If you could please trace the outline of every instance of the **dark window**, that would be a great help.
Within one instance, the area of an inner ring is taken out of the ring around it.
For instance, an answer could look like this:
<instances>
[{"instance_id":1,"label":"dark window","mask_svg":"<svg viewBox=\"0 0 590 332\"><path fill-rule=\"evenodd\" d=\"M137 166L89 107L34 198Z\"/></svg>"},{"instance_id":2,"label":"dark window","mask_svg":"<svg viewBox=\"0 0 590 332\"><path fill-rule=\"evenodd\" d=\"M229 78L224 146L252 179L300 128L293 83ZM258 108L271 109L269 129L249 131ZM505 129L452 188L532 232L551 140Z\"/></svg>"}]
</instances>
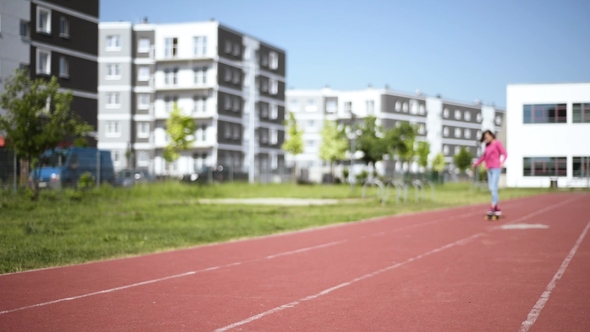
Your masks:
<instances>
[{"instance_id":1,"label":"dark window","mask_svg":"<svg viewBox=\"0 0 590 332\"><path fill-rule=\"evenodd\" d=\"M60 20L60 37L65 38L69 38L69 30L70 32L69 25L69 20L65 17L61 17Z\"/></svg>"},{"instance_id":2,"label":"dark window","mask_svg":"<svg viewBox=\"0 0 590 332\"><path fill-rule=\"evenodd\" d=\"M567 157L539 157L537 158L523 158L523 176L567 176Z\"/></svg>"},{"instance_id":3,"label":"dark window","mask_svg":"<svg viewBox=\"0 0 590 332\"><path fill-rule=\"evenodd\" d=\"M24 38L28 38L30 37L29 30L29 22L20 20L20 36Z\"/></svg>"},{"instance_id":4,"label":"dark window","mask_svg":"<svg viewBox=\"0 0 590 332\"><path fill-rule=\"evenodd\" d=\"M575 103L577 104L573 104L573 113L572 111L573 119L573 123L590 123L590 103Z\"/></svg>"},{"instance_id":5,"label":"dark window","mask_svg":"<svg viewBox=\"0 0 590 332\"><path fill-rule=\"evenodd\" d=\"M573 176L576 177L590 177L590 157L573 157Z\"/></svg>"},{"instance_id":6,"label":"dark window","mask_svg":"<svg viewBox=\"0 0 590 332\"><path fill-rule=\"evenodd\" d=\"M542 104L540 105L524 105L523 110L523 121L526 125L526 123L567 123L567 109L566 104Z\"/></svg>"}]
</instances>

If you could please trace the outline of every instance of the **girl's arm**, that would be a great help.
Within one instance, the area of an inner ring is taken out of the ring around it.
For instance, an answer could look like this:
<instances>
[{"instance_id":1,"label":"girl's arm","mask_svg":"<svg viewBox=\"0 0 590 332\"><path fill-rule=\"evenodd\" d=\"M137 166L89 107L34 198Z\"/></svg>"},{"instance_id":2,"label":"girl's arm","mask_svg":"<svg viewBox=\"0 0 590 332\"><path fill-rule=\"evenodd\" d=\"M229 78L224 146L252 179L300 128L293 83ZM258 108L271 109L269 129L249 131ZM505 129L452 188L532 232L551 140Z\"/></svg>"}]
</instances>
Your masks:
<instances>
[{"instance_id":1,"label":"girl's arm","mask_svg":"<svg viewBox=\"0 0 590 332\"><path fill-rule=\"evenodd\" d=\"M501 161L502 164L504 164L507 158L507 153L504 147L500 141L497 141L497 146L500 153Z\"/></svg>"},{"instance_id":2,"label":"girl's arm","mask_svg":"<svg viewBox=\"0 0 590 332\"><path fill-rule=\"evenodd\" d=\"M472 167L474 168L480 165L484 160L485 156L485 151L480 158L474 163Z\"/></svg>"}]
</instances>

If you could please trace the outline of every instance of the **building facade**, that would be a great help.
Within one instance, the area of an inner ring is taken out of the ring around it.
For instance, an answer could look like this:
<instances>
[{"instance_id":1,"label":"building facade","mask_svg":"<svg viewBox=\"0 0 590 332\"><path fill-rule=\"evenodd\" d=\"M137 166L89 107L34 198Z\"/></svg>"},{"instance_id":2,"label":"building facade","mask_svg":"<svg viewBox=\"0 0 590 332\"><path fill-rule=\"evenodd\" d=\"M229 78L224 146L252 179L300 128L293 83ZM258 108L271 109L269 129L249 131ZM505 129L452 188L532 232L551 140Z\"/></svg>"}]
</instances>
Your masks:
<instances>
[{"instance_id":1,"label":"building facade","mask_svg":"<svg viewBox=\"0 0 590 332\"><path fill-rule=\"evenodd\" d=\"M506 163L507 169L507 186L512 187L549 187L552 180L556 180L559 187L590 187L590 146L589 142L590 124L590 83L575 83L571 84L531 84L507 85L507 151L509 155Z\"/></svg>"},{"instance_id":2,"label":"building facade","mask_svg":"<svg viewBox=\"0 0 590 332\"><path fill-rule=\"evenodd\" d=\"M180 175L193 173L205 166L227 166L243 171L253 169L257 174L273 172L284 164L284 156L280 149L284 139L285 75L285 51L224 26L215 21L174 24L134 24L122 22L101 23L99 42L100 63L99 74L99 146L112 151L116 169L129 167L148 169L158 175ZM168 164L163 158L163 150L170 143L166 131L166 121L175 104L185 113L193 117L197 125L193 148L183 153L177 161Z\"/></svg>"},{"instance_id":3,"label":"building facade","mask_svg":"<svg viewBox=\"0 0 590 332\"><path fill-rule=\"evenodd\" d=\"M320 131L325 120L341 122L351 121L352 116L360 123L368 116L375 116L378 124L385 130L395 127L398 123L407 122L418 126L418 140L427 140L431 147L430 158L442 152L451 171L453 157L463 146L475 155L481 154L482 148L479 142L482 131L489 129L496 133L500 132L504 119L504 110L496 107L483 105L478 102L472 104L453 101L437 97L426 96L420 93L412 94L402 93L386 89L367 88L363 90L353 91L338 91L329 89L315 90L287 90L287 106L289 111L294 113L299 125L304 131L304 153L297 156L288 156L288 161L295 161L308 173L311 181L321 181L322 173L326 173L325 163L319 157L319 147L321 143ZM407 171L399 160L386 160L376 165L378 173L391 177L397 172ZM418 164L410 164L410 171L415 172L419 170ZM360 165L355 167L355 173L358 169Z\"/></svg>"}]
</instances>

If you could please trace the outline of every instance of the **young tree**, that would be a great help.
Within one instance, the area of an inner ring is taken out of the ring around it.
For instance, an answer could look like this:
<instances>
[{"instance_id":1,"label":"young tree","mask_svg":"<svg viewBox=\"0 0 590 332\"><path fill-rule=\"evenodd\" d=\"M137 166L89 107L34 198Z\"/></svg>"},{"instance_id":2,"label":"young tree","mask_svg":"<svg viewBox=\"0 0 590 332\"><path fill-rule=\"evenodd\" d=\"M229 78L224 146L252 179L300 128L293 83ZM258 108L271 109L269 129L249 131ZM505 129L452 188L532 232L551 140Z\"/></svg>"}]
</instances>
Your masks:
<instances>
[{"instance_id":1,"label":"young tree","mask_svg":"<svg viewBox=\"0 0 590 332\"><path fill-rule=\"evenodd\" d=\"M433 159L432 162L432 168L435 172L439 173L443 171L444 171L445 163L445 159L443 154L442 153L438 153Z\"/></svg>"},{"instance_id":2,"label":"young tree","mask_svg":"<svg viewBox=\"0 0 590 332\"><path fill-rule=\"evenodd\" d=\"M358 140L357 149L363 152L362 160L367 164L375 165L375 163L382 160L384 155L388 153L388 147L387 142L384 138L380 137L381 127L376 124L376 119L373 115L365 118L365 121L363 125L360 129L361 133Z\"/></svg>"},{"instance_id":3,"label":"young tree","mask_svg":"<svg viewBox=\"0 0 590 332\"><path fill-rule=\"evenodd\" d=\"M463 172L469 168L472 164L473 156L471 152L469 151L464 147L462 147L459 153L455 155L453 159L454 161L455 166L461 171L459 172Z\"/></svg>"},{"instance_id":4,"label":"young tree","mask_svg":"<svg viewBox=\"0 0 590 332\"><path fill-rule=\"evenodd\" d=\"M185 115L176 103L175 103L166 124L166 132L170 138L170 142L164 149L163 154L163 158L169 163L173 162L179 158L181 152L190 150L192 147L195 140L195 132L197 128L197 124L191 116Z\"/></svg>"},{"instance_id":5,"label":"young tree","mask_svg":"<svg viewBox=\"0 0 590 332\"><path fill-rule=\"evenodd\" d=\"M427 141L421 141L417 143L416 152L416 153L418 157L418 165L426 169L428 166L429 162L428 157L430 153L430 143Z\"/></svg>"},{"instance_id":6,"label":"young tree","mask_svg":"<svg viewBox=\"0 0 590 332\"><path fill-rule=\"evenodd\" d=\"M321 159L330 162L330 174L333 178L333 163L344 159L348 148L348 143L346 138L344 132L338 129L337 124L333 121L326 120L321 131L322 143L320 147L319 155Z\"/></svg>"},{"instance_id":7,"label":"young tree","mask_svg":"<svg viewBox=\"0 0 590 332\"><path fill-rule=\"evenodd\" d=\"M294 157L302 153L303 153L303 130L299 129L297 122L293 113L289 111L289 116L285 123L287 130L287 136L281 148L286 152L290 154ZM293 173L294 179L296 182L296 167L293 168ZM294 159L295 166L297 161Z\"/></svg>"},{"instance_id":8,"label":"young tree","mask_svg":"<svg viewBox=\"0 0 590 332\"><path fill-rule=\"evenodd\" d=\"M54 148L59 144L72 137L80 137L92 130L91 126L82 121L70 111L72 92L60 92L57 78L53 77L47 81L42 79L30 79L26 72L21 70L7 80L4 86L5 90L0 99L0 104L3 109L7 110L6 114L0 117L0 131L5 134L9 145L21 160L35 169L42 153L49 149ZM39 176L34 176L32 199L37 199Z\"/></svg>"}]
</instances>

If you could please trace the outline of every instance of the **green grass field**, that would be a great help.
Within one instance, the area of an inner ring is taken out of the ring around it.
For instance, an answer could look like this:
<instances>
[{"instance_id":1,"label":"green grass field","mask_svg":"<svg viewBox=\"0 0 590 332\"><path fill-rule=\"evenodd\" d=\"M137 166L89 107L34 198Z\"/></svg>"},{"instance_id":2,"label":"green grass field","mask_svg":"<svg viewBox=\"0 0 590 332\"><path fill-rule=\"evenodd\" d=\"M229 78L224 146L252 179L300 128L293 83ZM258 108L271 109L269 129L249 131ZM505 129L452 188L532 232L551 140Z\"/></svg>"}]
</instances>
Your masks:
<instances>
[{"instance_id":1,"label":"green grass field","mask_svg":"<svg viewBox=\"0 0 590 332\"><path fill-rule=\"evenodd\" d=\"M371 190L367 193L374 196L364 199L346 200L337 205L298 207L232 205L206 205L197 203L199 198L245 198L268 197L309 198L332 198L341 199L360 198L361 190L358 186L353 194L347 185L321 186L228 184L207 186L182 185L176 182L135 187L131 189L103 188L82 193L66 190L61 196L54 192L43 192L39 202L32 202L23 196L16 197L5 192L0 195L0 273L5 273L52 266L66 265L109 258L141 254L247 237L257 236L342 222L350 222L377 216L392 215L438 208L485 202L489 200L489 195L486 191L470 192L467 184L447 184L437 188L435 201L430 201L430 194L426 191L426 202L413 203L414 193L410 190L407 204L395 205L395 197L391 197L386 205L382 206L375 196L377 190ZM500 198L505 199L542 193L544 190L503 189Z\"/></svg>"}]
</instances>

